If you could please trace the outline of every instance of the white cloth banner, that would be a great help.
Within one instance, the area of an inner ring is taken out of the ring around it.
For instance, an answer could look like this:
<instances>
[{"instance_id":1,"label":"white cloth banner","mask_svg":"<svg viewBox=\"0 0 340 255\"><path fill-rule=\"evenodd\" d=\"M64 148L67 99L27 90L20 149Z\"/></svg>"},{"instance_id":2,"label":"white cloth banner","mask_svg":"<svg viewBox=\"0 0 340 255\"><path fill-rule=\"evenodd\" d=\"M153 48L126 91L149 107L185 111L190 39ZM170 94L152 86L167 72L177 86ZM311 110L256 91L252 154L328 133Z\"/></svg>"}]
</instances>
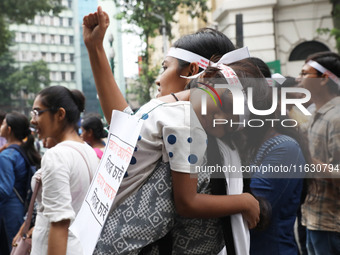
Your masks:
<instances>
[{"instance_id":1,"label":"white cloth banner","mask_svg":"<svg viewBox=\"0 0 340 255\"><path fill-rule=\"evenodd\" d=\"M93 254L94 249L101 232L111 206L115 198L121 182L130 163L140 132L144 120L139 119L134 116L118 111L113 110L112 115L108 139L105 150L95 175L91 183L87 194L81 208L76 217L70 229L79 240L82 246L84 255L88 255Z\"/></svg>"}]
</instances>

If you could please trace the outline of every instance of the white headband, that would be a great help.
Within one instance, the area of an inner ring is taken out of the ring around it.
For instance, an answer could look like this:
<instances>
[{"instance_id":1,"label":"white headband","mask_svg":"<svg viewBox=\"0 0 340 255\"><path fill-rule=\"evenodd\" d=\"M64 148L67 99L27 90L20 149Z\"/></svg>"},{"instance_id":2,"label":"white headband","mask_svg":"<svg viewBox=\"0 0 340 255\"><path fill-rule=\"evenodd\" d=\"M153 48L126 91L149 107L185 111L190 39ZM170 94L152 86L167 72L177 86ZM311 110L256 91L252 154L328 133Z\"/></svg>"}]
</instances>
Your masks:
<instances>
[{"instance_id":1,"label":"white headband","mask_svg":"<svg viewBox=\"0 0 340 255\"><path fill-rule=\"evenodd\" d=\"M238 77L235 72L232 68L222 63L220 63L216 64L216 67L219 68L224 77L228 82L228 84L239 87L241 88L244 95L244 115L239 115L239 122L243 122L247 123L250 117L250 111L247 104L247 96L245 93L243 86L238 78ZM241 126L240 123L236 131L238 131L244 128L246 126ZM216 88L220 87L216 85Z\"/></svg>"},{"instance_id":2,"label":"white headband","mask_svg":"<svg viewBox=\"0 0 340 255\"><path fill-rule=\"evenodd\" d=\"M171 47L167 55L181 60L189 62L189 63L196 62L197 62L200 68L206 69L209 64L209 60L199 55L186 50L179 48L177 48Z\"/></svg>"},{"instance_id":3,"label":"white headband","mask_svg":"<svg viewBox=\"0 0 340 255\"><path fill-rule=\"evenodd\" d=\"M229 64L245 59L250 57L250 55L247 47L243 47L243 48L238 49L227 53L222 56L220 60L216 63L211 62L211 66L215 67L219 64ZM182 76L182 75L179 77L190 79L194 79L200 76L204 71L192 76Z\"/></svg>"},{"instance_id":4,"label":"white headband","mask_svg":"<svg viewBox=\"0 0 340 255\"><path fill-rule=\"evenodd\" d=\"M339 77L338 77L333 73L315 61L311 60L307 62L307 64L317 70L323 74L325 74L337 84L340 89L340 81Z\"/></svg>"}]
</instances>

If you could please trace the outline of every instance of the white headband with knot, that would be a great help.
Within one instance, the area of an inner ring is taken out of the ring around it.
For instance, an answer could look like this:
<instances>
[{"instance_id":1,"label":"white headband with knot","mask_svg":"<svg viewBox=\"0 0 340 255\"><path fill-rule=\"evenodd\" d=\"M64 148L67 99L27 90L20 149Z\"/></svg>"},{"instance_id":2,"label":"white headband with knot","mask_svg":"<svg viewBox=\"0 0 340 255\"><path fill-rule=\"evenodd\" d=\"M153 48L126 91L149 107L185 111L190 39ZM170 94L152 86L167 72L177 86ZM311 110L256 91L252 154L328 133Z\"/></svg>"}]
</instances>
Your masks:
<instances>
[{"instance_id":1,"label":"white headband with knot","mask_svg":"<svg viewBox=\"0 0 340 255\"><path fill-rule=\"evenodd\" d=\"M199 66L203 69L207 68L209 64L209 60L199 55L183 49L177 48L170 48L170 49L167 56L175 57L175 58L183 60L191 63L193 62L197 62ZM216 63L210 62L211 66L216 67L218 63L229 64L251 57L250 56L247 46L242 48L238 49L227 53L222 56L220 60ZM201 75L204 72L201 72L197 74L189 77L180 75L180 77L190 79L194 79Z\"/></svg>"},{"instance_id":2,"label":"white headband with knot","mask_svg":"<svg viewBox=\"0 0 340 255\"><path fill-rule=\"evenodd\" d=\"M311 60L306 63L306 64L312 67L317 70L323 74L325 74L337 84L339 89L340 89L340 81L339 77L338 77L333 73L324 67L320 64L315 61Z\"/></svg>"},{"instance_id":3,"label":"white headband with knot","mask_svg":"<svg viewBox=\"0 0 340 255\"><path fill-rule=\"evenodd\" d=\"M209 64L209 60L199 55L189 51L179 48L171 47L167 55L181 60L186 61L190 63L195 62L197 62L199 67L203 68L201 69L206 69Z\"/></svg>"}]
</instances>

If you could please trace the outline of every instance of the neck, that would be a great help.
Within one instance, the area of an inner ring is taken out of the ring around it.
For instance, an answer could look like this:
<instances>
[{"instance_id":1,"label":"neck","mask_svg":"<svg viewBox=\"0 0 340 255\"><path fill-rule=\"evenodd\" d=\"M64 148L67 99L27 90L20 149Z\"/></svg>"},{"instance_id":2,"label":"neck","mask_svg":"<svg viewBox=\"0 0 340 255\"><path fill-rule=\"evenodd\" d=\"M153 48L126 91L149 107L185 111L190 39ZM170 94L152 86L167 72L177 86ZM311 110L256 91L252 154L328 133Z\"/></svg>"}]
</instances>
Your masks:
<instances>
[{"instance_id":1,"label":"neck","mask_svg":"<svg viewBox=\"0 0 340 255\"><path fill-rule=\"evenodd\" d=\"M73 127L70 127L68 128L58 136L53 138L57 141L55 142L59 143L65 141L74 141L83 143L83 141L80 137L76 131Z\"/></svg>"},{"instance_id":2,"label":"neck","mask_svg":"<svg viewBox=\"0 0 340 255\"><path fill-rule=\"evenodd\" d=\"M324 94L320 94L316 95L312 98L312 100L315 104L316 108L316 110L318 110L325 104L335 97L337 96L335 94L325 93Z\"/></svg>"},{"instance_id":3,"label":"neck","mask_svg":"<svg viewBox=\"0 0 340 255\"><path fill-rule=\"evenodd\" d=\"M89 145L91 145L91 147L96 148L104 148L105 147L104 144L100 141L95 141Z\"/></svg>"},{"instance_id":4,"label":"neck","mask_svg":"<svg viewBox=\"0 0 340 255\"><path fill-rule=\"evenodd\" d=\"M20 145L23 143L21 141L15 138L7 138L7 144L10 145L15 144Z\"/></svg>"}]
</instances>

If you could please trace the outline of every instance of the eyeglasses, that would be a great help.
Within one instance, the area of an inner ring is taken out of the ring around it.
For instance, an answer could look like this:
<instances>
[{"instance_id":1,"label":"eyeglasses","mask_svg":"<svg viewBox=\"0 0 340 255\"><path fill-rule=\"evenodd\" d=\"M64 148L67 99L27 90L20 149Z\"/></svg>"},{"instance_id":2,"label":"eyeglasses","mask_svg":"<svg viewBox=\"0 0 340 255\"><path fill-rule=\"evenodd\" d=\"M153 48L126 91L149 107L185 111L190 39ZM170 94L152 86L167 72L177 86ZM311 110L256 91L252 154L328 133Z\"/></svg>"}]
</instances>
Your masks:
<instances>
[{"instance_id":1,"label":"eyeglasses","mask_svg":"<svg viewBox=\"0 0 340 255\"><path fill-rule=\"evenodd\" d=\"M299 75L301 77L303 77L310 74L312 75L313 74L318 75L318 73L310 73L300 72Z\"/></svg>"},{"instance_id":2,"label":"eyeglasses","mask_svg":"<svg viewBox=\"0 0 340 255\"><path fill-rule=\"evenodd\" d=\"M47 109L41 110L39 110L35 109L30 112L30 114L32 118L33 119L34 119L38 116L39 116L43 113L50 110L48 107Z\"/></svg>"}]
</instances>

